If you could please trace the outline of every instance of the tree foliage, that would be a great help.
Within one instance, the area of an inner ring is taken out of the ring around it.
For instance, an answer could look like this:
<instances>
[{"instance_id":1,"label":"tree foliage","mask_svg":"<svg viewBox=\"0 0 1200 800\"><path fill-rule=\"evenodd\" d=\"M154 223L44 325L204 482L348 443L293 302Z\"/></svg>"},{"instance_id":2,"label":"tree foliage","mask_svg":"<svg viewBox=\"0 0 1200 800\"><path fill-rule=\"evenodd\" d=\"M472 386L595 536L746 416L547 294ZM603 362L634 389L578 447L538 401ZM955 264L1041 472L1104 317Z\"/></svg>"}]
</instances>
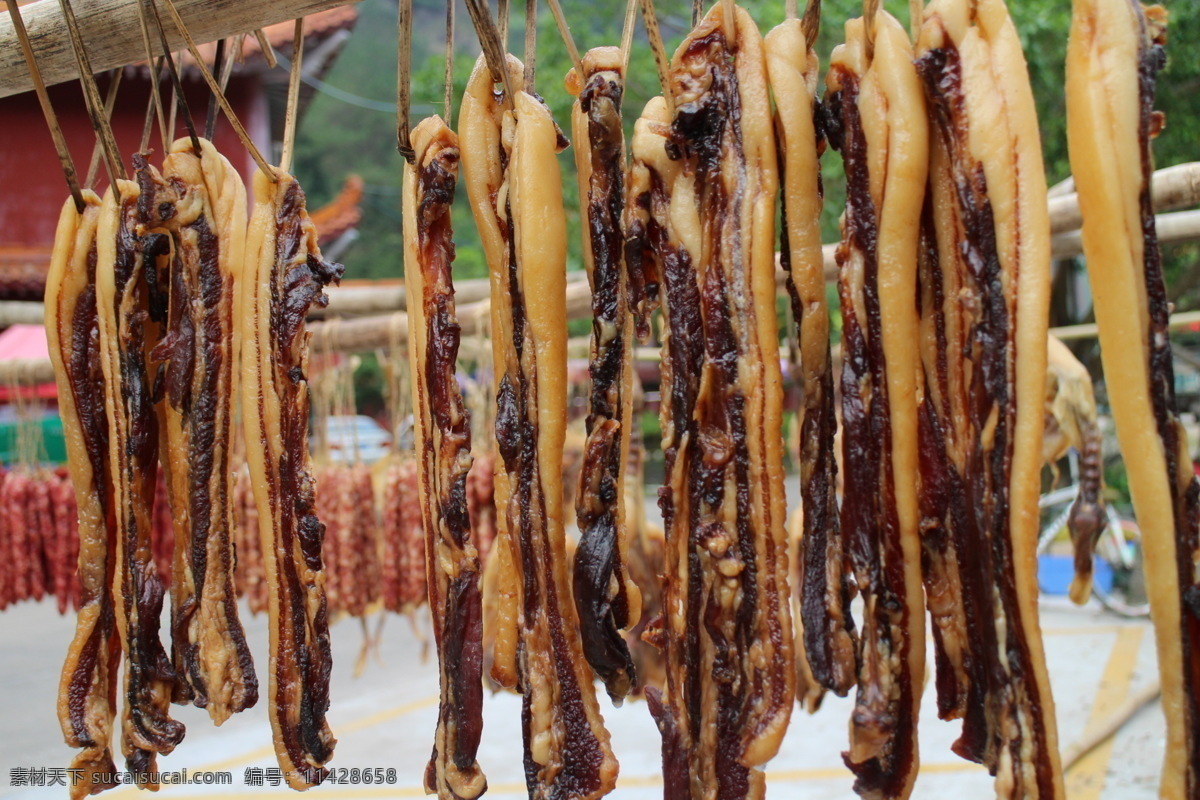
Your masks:
<instances>
[{"instance_id":1,"label":"tree foliage","mask_svg":"<svg viewBox=\"0 0 1200 800\"><path fill-rule=\"evenodd\" d=\"M402 161L395 149L395 115L353 106L335 97L318 92L302 120L298 137L296 170L314 206L330 199L348 173L362 174L366 184L360 239L345 256L348 278L398 278L404 273L399 201ZM1048 179L1053 184L1069 176L1065 131L1064 62L1071 7L1068 0L1010 0L1010 9L1024 45L1038 107ZM1167 115L1168 125L1155 147L1159 166L1200 159L1200 120L1194 100L1200 88L1200 52L1190 44L1200 40L1200 2L1177 0L1167 6L1171 13L1169 67L1160 79L1159 106ZM396 3L392 0L362 0L358 24L325 81L343 91L385 104L396 96ZM412 122L441 111L445 6L434 0L415 0ZM537 85L561 126L567 128L572 101L561 83L571 64L548 9L543 8L538 20ZM579 49L619 43L625 5L621 0L561 0ZM627 132L646 101L659 91L653 59L639 21L624 102ZM483 277L486 273L478 238L461 190L454 211L457 277ZM1199 302L1196 248L1187 246L1168 252L1168 274L1177 303L1193 306ZM459 3L454 72L454 114L479 49L464 6ZM560 159L568 218L570 270L580 269L579 199L573 160L568 151ZM823 65L842 36L843 21L862 12L858 0L825 0L819 50ZM826 193L825 241L837 238L836 220L844 200L840 159L828 153L823 162ZM669 49L678 44L689 29L690 3L659 3L660 24ZM764 33L783 19L783 1L742 0ZM510 46L519 54L523 37L523 4L512 3ZM907 4L894 1L884 4L907 26Z\"/></svg>"}]
</instances>

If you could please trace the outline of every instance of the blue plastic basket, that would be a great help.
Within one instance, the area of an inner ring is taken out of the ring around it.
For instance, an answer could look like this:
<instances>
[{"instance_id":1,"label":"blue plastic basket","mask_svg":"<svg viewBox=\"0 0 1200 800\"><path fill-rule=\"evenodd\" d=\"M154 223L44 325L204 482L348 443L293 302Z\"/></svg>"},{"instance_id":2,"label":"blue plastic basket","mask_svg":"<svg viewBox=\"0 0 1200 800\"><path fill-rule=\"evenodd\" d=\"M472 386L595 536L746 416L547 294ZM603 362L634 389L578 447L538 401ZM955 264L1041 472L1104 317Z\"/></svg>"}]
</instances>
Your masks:
<instances>
[{"instance_id":1,"label":"blue plastic basket","mask_svg":"<svg viewBox=\"0 0 1200 800\"><path fill-rule=\"evenodd\" d=\"M1073 557L1069 555L1052 555L1046 554L1038 557L1038 581L1041 593L1049 595L1067 595L1074 575ZM1112 591L1113 581L1113 569L1107 562L1095 559L1093 578L1095 585L1104 592Z\"/></svg>"}]
</instances>

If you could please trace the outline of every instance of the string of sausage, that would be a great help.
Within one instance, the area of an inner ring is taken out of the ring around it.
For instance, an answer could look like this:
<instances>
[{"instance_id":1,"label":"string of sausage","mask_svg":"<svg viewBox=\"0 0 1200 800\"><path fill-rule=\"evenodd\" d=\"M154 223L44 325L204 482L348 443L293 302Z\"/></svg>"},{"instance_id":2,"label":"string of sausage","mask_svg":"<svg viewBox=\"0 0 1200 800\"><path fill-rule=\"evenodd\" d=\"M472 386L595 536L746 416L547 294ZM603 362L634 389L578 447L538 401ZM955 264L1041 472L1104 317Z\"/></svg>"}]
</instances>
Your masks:
<instances>
[{"instance_id":1,"label":"string of sausage","mask_svg":"<svg viewBox=\"0 0 1200 800\"><path fill-rule=\"evenodd\" d=\"M120 180L104 196L98 227L96 279L101 364L103 368L117 542L113 591L117 626L125 655L122 747L129 771L142 777L156 771L156 754L169 754L184 736L185 726L169 717L168 711L176 676L159 637L159 622L165 589L152 560L151 515L157 472L158 424L153 405L148 353L155 333L149 316L157 298L152 296L150 273L158 273L157 259L169 256L170 240L164 233L145 231L139 207L139 187L133 182Z\"/></svg>"},{"instance_id":2,"label":"string of sausage","mask_svg":"<svg viewBox=\"0 0 1200 800\"><path fill-rule=\"evenodd\" d=\"M72 200L66 202L60 215L46 288L45 319L50 356L54 364L70 473L78 509L80 605L73 637L61 675L58 706L59 719L67 744L82 750L72 759L71 768L81 770L81 779L70 791L74 800L113 785L98 776L116 772L110 748L115 706L115 680L120 655L112 596L115 561L116 531L108 453L108 432L96 304L97 226L100 214L100 200L93 192L85 192L85 211L78 213ZM4 495L9 496L13 474L6 477Z\"/></svg>"},{"instance_id":3,"label":"string of sausage","mask_svg":"<svg viewBox=\"0 0 1200 800\"><path fill-rule=\"evenodd\" d=\"M303 329L309 309L328 303L323 287L340 280L344 268L321 258L316 231L306 211L304 193L293 177L278 170L276 184L260 171L254 175L255 206L247 241L247 268L239 318L242 324L242 392L248 468L254 488L269 590L270 660L269 708L277 758L291 788L302 789L321 783L327 775L325 764L332 756L335 740L324 717L328 709L331 656L322 559L323 526L315 514L315 486L308 447L309 396L307 382L309 334Z\"/></svg>"},{"instance_id":4,"label":"string of sausage","mask_svg":"<svg viewBox=\"0 0 1200 800\"><path fill-rule=\"evenodd\" d=\"M433 752L425 773L425 790L444 800L467 800L481 796L488 786L475 758L482 732L483 681L482 610L479 555L470 539L470 521L467 506L467 477L470 467L470 420L455 376L460 330L455 314L451 270L454 252L450 214L457 178L459 154L457 137L439 117L429 117L417 125L410 136L416 159L405 166L403 190L406 285L411 302L408 313L415 438L421 506L423 515L428 592L438 653L441 699Z\"/></svg>"},{"instance_id":5,"label":"string of sausage","mask_svg":"<svg viewBox=\"0 0 1200 800\"><path fill-rule=\"evenodd\" d=\"M175 532L171 586L173 663L178 679L174 700L206 709L216 725L257 702L259 685L238 613L234 586L232 541L234 478L231 457L238 346L236 319L237 295L245 253L245 190L232 165L205 139L198 154L193 152L190 138L177 140L164 162L162 176L142 161L138 169L141 214L147 227L169 231L174 244L165 335L153 351L154 360L163 362L162 390L165 396L163 461Z\"/></svg>"},{"instance_id":6,"label":"string of sausage","mask_svg":"<svg viewBox=\"0 0 1200 800\"><path fill-rule=\"evenodd\" d=\"M965 0L936 0L927 8L918 48L917 68L927 97L932 137L930 191L922 221L921 299L926 396L921 422L924 554L937 656L940 717L963 719L963 734L953 749L965 758L985 764L996 777L998 797L1063 797L1054 715L1036 609L1037 589L1032 550L1037 537L1044 402L1049 251L1045 180L1033 101L1019 42L1002 0L980 0L973 6Z\"/></svg>"},{"instance_id":7,"label":"string of sausage","mask_svg":"<svg viewBox=\"0 0 1200 800\"><path fill-rule=\"evenodd\" d=\"M865 798L908 798L918 767L916 726L924 676L924 625L917 515L916 313L915 302L918 216L925 183L926 131L923 103L907 36L895 19L881 10L874 18L874 55L869 57L865 22L860 18L846 23L846 43L834 50L828 77L829 143L842 154L847 181L847 204L837 256L843 327L842 394L844 497L840 521L864 610L858 652L858 690L850 727L850 750L843 756L856 777L855 790Z\"/></svg>"},{"instance_id":8,"label":"string of sausage","mask_svg":"<svg viewBox=\"0 0 1200 800\"><path fill-rule=\"evenodd\" d=\"M775 755L790 718L795 680L782 479L781 380L777 349L774 276L774 206L777 188L776 157L761 37L748 13L738 7L730 19L718 4L687 37L670 64L676 114L672 120L661 97L651 101L635 129L634 158L644 170L637 186L649 184L645 230L659 274L666 330L662 374L662 423L667 479L660 496L666 532L662 630L651 633L666 647L666 706L658 690L646 690L651 710L663 734L665 798L756 798L765 795L765 775L758 767Z\"/></svg>"},{"instance_id":9,"label":"string of sausage","mask_svg":"<svg viewBox=\"0 0 1200 800\"><path fill-rule=\"evenodd\" d=\"M817 88L818 61L815 52L808 47L802 21L790 18L764 37L768 69L776 105L776 126L783 200L780 259L788 275L788 289L800 344L800 378L803 400L799 452L803 529L799 546L796 594L799 599L801 624L797 624L797 690L810 708L817 706L826 688L844 697L856 680L854 620L848 611L854 590L838 518L835 442L837 424L830 343L830 322L826 299L820 223L822 194L819 157L824 145Z\"/></svg>"},{"instance_id":10,"label":"string of sausage","mask_svg":"<svg viewBox=\"0 0 1200 800\"><path fill-rule=\"evenodd\" d=\"M482 58L477 63L464 96L459 136L465 181L492 278L492 334L497 382L496 436L503 469L497 476L496 497L504 522L496 549L505 558L498 580L502 587L492 674L501 684L516 687L523 694L522 721L526 783L531 798L598 798L615 786L617 767L597 704L591 672L583 657L567 574L563 517L562 457L566 423L565 219L556 153L567 145L541 100L524 91L508 99L498 95ZM520 78L520 61L507 59L514 86Z\"/></svg>"},{"instance_id":11,"label":"string of sausage","mask_svg":"<svg viewBox=\"0 0 1200 800\"><path fill-rule=\"evenodd\" d=\"M633 660L621 631L636 625L641 613L641 594L628 569L629 530L627 525L623 484L632 414L632 318L628 311L628 276L624 268L622 230L625 158L621 106L624 84L622 57L619 48L607 47L590 50L582 59L583 75L569 74L566 88L578 97L572 111L572 133L584 219L584 261L591 285L593 318L589 375L590 383L587 433L575 512L581 536L574 560L573 591L585 657L615 703L619 704L637 683Z\"/></svg>"},{"instance_id":12,"label":"string of sausage","mask_svg":"<svg viewBox=\"0 0 1200 800\"><path fill-rule=\"evenodd\" d=\"M1167 326L1170 312L1150 197L1152 166L1151 142L1163 125L1161 114L1153 111L1157 74L1165 64L1165 11L1158 7L1144 8L1131 0L1075 0L1067 63L1068 142L1083 220L1083 244L1094 297L1106 383L1143 540L1147 589L1155 628L1167 734L1160 797L1175 800L1200 795L1200 590L1195 563L1200 551L1200 488L1192 472L1187 439L1176 411L1173 364Z\"/></svg>"}]
</instances>

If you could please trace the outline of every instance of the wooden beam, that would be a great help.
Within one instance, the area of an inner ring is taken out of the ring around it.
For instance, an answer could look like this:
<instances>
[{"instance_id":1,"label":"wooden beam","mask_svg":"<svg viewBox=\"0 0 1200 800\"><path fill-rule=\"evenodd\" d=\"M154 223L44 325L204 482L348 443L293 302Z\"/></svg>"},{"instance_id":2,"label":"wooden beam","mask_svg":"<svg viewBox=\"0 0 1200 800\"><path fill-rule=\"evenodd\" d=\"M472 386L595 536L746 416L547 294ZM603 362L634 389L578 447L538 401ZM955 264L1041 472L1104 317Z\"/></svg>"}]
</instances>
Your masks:
<instances>
[{"instance_id":1,"label":"wooden beam","mask_svg":"<svg viewBox=\"0 0 1200 800\"><path fill-rule=\"evenodd\" d=\"M1200 162L1190 162L1158 170L1153 175L1151 186L1151 200L1155 213L1190 207L1200 203ZM1071 183L1072 191L1050 196L1049 202L1049 214L1052 234L1078 230L1082 224L1077 195Z\"/></svg>"},{"instance_id":2,"label":"wooden beam","mask_svg":"<svg viewBox=\"0 0 1200 800\"><path fill-rule=\"evenodd\" d=\"M177 0L176 5L194 39L201 44L346 4L346 0ZM145 55L139 32L137 0L90 0L76 7L78 25L94 71L101 73L110 69L144 61ZM52 85L77 79L79 75L62 14L56 2L38 2L21 7L22 14L45 84ZM0 19L0 98L32 90L33 84L23 59L12 21L5 16ZM165 27L172 49L180 49L186 45L175 27L168 22Z\"/></svg>"}]
</instances>

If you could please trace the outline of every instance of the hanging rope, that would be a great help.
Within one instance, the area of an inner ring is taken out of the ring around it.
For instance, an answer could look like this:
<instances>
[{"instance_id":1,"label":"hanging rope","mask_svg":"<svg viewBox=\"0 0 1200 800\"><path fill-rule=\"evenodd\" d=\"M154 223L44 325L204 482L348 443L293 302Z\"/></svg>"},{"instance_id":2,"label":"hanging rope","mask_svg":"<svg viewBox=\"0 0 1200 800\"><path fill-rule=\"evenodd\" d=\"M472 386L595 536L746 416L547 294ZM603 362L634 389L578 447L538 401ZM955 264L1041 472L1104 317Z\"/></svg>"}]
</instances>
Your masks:
<instances>
[{"instance_id":1,"label":"hanging rope","mask_svg":"<svg viewBox=\"0 0 1200 800\"><path fill-rule=\"evenodd\" d=\"M444 58L445 62L444 71L444 112L443 116L445 124L449 127L453 126L451 117L454 91L453 78L455 15L455 0L447 0L446 8L445 45Z\"/></svg>"},{"instance_id":2,"label":"hanging rope","mask_svg":"<svg viewBox=\"0 0 1200 800\"><path fill-rule=\"evenodd\" d=\"M157 60L148 59L147 63L152 76L152 87L149 95L142 136L140 141L139 152L144 153L148 152L150 139L156 115L157 115L164 142L164 152L166 148L166 138L165 125L162 114L161 99L158 93L157 75L163 64L163 59L160 55Z\"/></svg>"},{"instance_id":3,"label":"hanging rope","mask_svg":"<svg viewBox=\"0 0 1200 800\"><path fill-rule=\"evenodd\" d=\"M579 51L576 46L560 4L559 0L548 0L554 19L572 62L577 76L581 83L586 80L583 66Z\"/></svg>"},{"instance_id":4,"label":"hanging rope","mask_svg":"<svg viewBox=\"0 0 1200 800\"><path fill-rule=\"evenodd\" d=\"M300 17L295 20L293 38L292 61L290 67L283 144L280 162L280 171L289 172L292 163L298 118L299 87L304 47L304 17Z\"/></svg>"},{"instance_id":5,"label":"hanging rope","mask_svg":"<svg viewBox=\"0 0 1200 800\"><path fill-rule=\"evenodd\" d=\"M268 69L274 69L277 64L276 56L272 47L263 30L261 28L254 30L254 35L259 45L267 65Z\"/></svg>"},{"instance_id":6,"label":"hanging rope","mask_svg":"<svg viewBox=\"0 0 1200 800\"><path fill-rule=\"evenodd\" d=\"M910 33L913 44L915 45L919 37L922 24L923 24L924 4L923 0L909 0L910 26Z\"/></svg>"},{"instance_id":7,"label":"hanging rope","mask_svg":"<svg viewBox=\"0 0 1200 800\"><path fill-rule=\"evenodd\" d=\"M80 73L80 80L84 90L85 104L95 133L103 145L110 182L115 185L117 179L126 177L114 136L107 119L103 114L104 105L100 97L88 55L84 47L70 0L58 0L66 22Z\"/></svg>"},{"instance_id":8,"label":"hanging rope","mask_svg":"<svg viewBox=\"0 0 1200 800\"><path fill-rule=\"evenodd\" d=\"M670 115L674 118L675 110L675 102L671 86L669 67L669 61L659 28L654 7L653 0L641 0L643 19L654 56L661 89Z\"/></svg>"},{"instance_id":9,"label":"hanging rope","mask_svg":"<svg viewBox=\"0 0 1200 800\"><path fill-rule=\"evenodd\" d=\"M693 0L691 8L691 25L693 29L698 25L703 15L703 0Z\"/></svg>"},{"instance_id":10,"label":"hanging rope","mask_svg":"<svg viewBox=\"0 0 1200 800\"><path fill-rule=\"evenodd\" d=\"M410 164L414 162L415 155L411 145L410 135L411 68L412 16L412 0L400 0L398 18L397 104L397 150Z\"/></svg>"},{"instance_id":11,"label":"hanging rope","mask_svg":"<svg viewBox=\"0 0 1200 800\"><path fill-rule=\"evenodd\" d=\"M110 82L108 94L104 103L104 118L111 121L112 113L118 90L122 81L123 69L118 67L110 71ZM99 164L102 149L99 140L93 147L84 186L93 187Z\"/></svg>"},{"instance_id":12,"label":"hanging rope","mask_svg":"<svg viewBox=\"0 0 1200 800\"><path fill-rule=\"evenodd\" d=\"M15 1L6 3L28 69L45 119L50 131L70 193L78 212L82 214L85 205L72 159L59 123L54 112L17 4Z\"/></svg>"},{"instance_id":13,"label":"hanging rope","mask_svg":"<svg viewBox=\"0 0 1200 800\"><path fill-rule=\"evenodd\" d=\"M158 121L164 155L169 149L171 132L167 127L163 112L159 78L165 57L161 56L155 62L144 6L142 2L138 0L137 6L139 18L139 26L143 41L147 65L150 69L151 99ZM144 153L147 149L149 144L148 135L144 132L141 149Z\"/></svg>"},{"instance_id":14,"label":"hanging rope","mask_svg":"<svg viewBox=\"0 0 1200 800\"><path fill-rule=\"evenodd\" d=\"M494 82L503 85L505 98L504 103L511 103L513 95L511 83L509 78L503 44L504 40L491 16L485 0L465 0L474 27Z\"/></svg>"},{"instance_id":15,"label":"hanging rope","mask_svg":"<svg viewBox=\"0 0 1200 800\"><path fill-rule=\"evenodd\" d=\"M185 126L192 141L193 151L198 157L200 153L200 145L191 114L184 92L176 61L172 54L168 43L160 14L156 4L155 0L144 0L149 4L166 61L173 83L173 89L172 102L170 114L168 139L173 138L175 129L177 108L182 106Z\"/></svg>"},{"instance_id":16,"label":"hanging rope","mask_svg":"<svg viewBox=\"0 0 1200 800\"><path fill-rule=\"evenodd\" d=\"M881 4L881 0L863 0L863 8L864 38L866 49L866 62L868 66L872 63L874 54L875 36L875 20Z\"/></svg>"},{"instance_id":17,"label":"hanging rope","mask_svg":"<svg viewBox=\"0 0 1200 800\"><path fill-rule=\"evenodd\" d=\"M510 15L509 0L498 0L497 11L497 18L499 26L499 40L503 51L507 52L508 48L509 21Z\"/></svg>"},{"instance_id":18,"label":"hanging rope","mask_svg":"<svg viewBox=\"0 0 1200 800\"><path fill-rule=\"evenodd\" d=\"M638 0L628 0L626 7L621 40L621 46L623 74L627 73L631 53Z\"/></svg>"},{"instance_id":19,"label":"hanging rope","mask_svg":"<svg viewBox=\"0 0 1200 800\"><path fill-rule=\"evenodd\" d=\"M821 18L821 0L808 0L801 23L806 42L806 47L811 50L815 47L819 34ZM794 4L795 0L789 0L789 5Z\"/></svg>"},{"instance_id":20,"label":"hanging rope","mask_svg":"<svg viewBox=\"0 0 1200 800\"><path fill-rule=\"evenodd\" d=\"M214 91L210 96L206 113L204 138L212 142L214 136L218 110L218 102ZM226 39L219 39L216 44L214 59L214 68L219 76L224 73L226 59L232 64L232 60L227 53Z\"/></svg>"},{"instance_id":21,"label":"hanging rope","mask_svg":"<svg viewBox=\"0 0 1200 800\"><path fill-rule=\"evenodd\" d=\"M249 136L202 57L191 35L178 12L173 0L164 0L169 13L178 31L186 43L189 51L192 55L201 74L239 138L259 167L272 183L277 182L277 177ZM155 8L155 0L150 0L151 8Z\"/></svg>"},{"instance_id":22,"label":"hanging rope","mask_svg":"<svg viewBox=\"0 0 1200 800\"><path fill-rule=\"evenodd\" d=\"M537 0L526 0L524 43L524 86L526 91L532 95L535 91L536 58L537 14Z\"/></svg>"}]
</instances>

